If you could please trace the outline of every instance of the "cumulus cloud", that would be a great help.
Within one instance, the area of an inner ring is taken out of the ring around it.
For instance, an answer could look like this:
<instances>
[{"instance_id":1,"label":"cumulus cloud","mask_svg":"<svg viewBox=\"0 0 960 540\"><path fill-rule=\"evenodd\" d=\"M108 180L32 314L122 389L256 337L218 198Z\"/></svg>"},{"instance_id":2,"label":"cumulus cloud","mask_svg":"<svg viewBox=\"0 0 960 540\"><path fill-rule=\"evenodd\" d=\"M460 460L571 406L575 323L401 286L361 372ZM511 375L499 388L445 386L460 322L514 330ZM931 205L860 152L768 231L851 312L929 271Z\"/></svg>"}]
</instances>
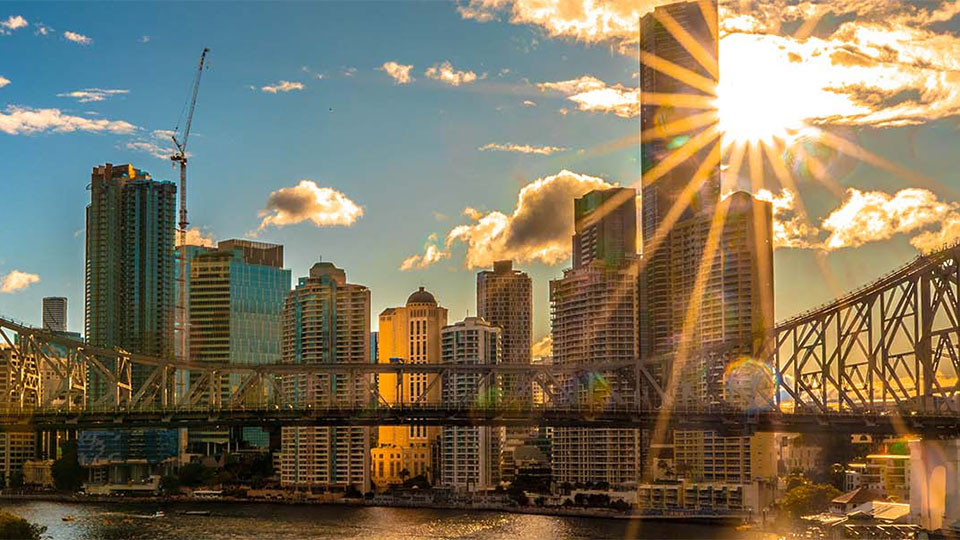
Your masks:
<instances>
[{"instance_id":1,"label":"cumulus cloud","mask_svg":"<svg viewBox=\"0 0 960 540\"><path fill-rule=\"evenodd\" d=\"M434 65L427 69L424 74L428 78L440 81L453 86L469 83L476 81L478 77L476 73L471 71L459 71L455 69L449 61L445 61ZM484 73L480 78L486 77Z\"/></svg>"},{"instance_id":2,"label":"cumulus cloud","mask_svg":"<svg viewBox=\"0 0 960 540\"><path fill-rule=\"evenodd\" d=\"M177 241L178 245L198 246L207 247L214 247L216 243L213 237L196 228L188 228L186 232L186 236L183 242L181 244L179 233L177 236Z\"/></svg>"},{"instance_id":3,"label":"cumulus cloud","mask_svg":"<svg viewBox=\"0 0 960 540\"><path fill-rule=\"evenodd\" d=\"M676 0L471 0L465 5L460 6L459 13L464 18L484 22L507 18L512 24L523 24L539 26L551 37L574 39L586 43L598 43L608 41L616 41L626 44L636 42L639 18L658 5L671 3Z\"/></svg>"},{"instance_id":4,"label":"cumulus cloud","mask_svg":"<svg viewBox=\"0 0 960 540\"><path fill-rule=\"evenodd\" d=\"M960 13L960 3L944 0L921 2L905 0L803 0L788 2L748 2L737 0L720 0L720 69L723 74L719 89L721 117L786 115L785 120L822 124L889 126L914 125L960 115L960 45L960 37L942 25ZM539 26L551 37L568 38L587 43L611 43L625 53L635 54L641 16L672 0L473 0L460 8L462 17L482 21L505 19L512 23ZM619 115L626 116L633 106L627 89L619 89L624 103ZM598 111L611 112L610 108L598 107ZM739 61L748 56L751 62Z\"/></svg>"},{"instance_id":5,"label":"cumulus cloud","mask_svg":"<svg viewBox=\"0 0 960 540\"><path fill-rule=\"evenodd\" d=\"M774 248L809 248L818 246L818 237L819 231L816 227L809 224L807 219L797 211L796 195L791 190L783 189L777 194L765 189L760 189L755 195L757 199L770 202L772 206L773 222L773 240Z\"/></svg>"},{"instance_id":6,"label":"cumulus cloud","mask_svg":"<svg viewBox=\"0 0 960 540\"><path fill-rule=\"evenodd\" d=\"M0 88L1 88L9 84L10 84L10 80L2 76L0 76Z\"/></svg>"},{"instance_id":7,"label":"cumulus cloud","mask_svg":"<svg viewBox=\"0 0 960 540\"><path fill-rule=\"evenodd\" d=\"M107 132L121 134L130 134L136 130L136 126L128 122L119 120L93 119L64 113L56 108L40 109L11 105L0 113L0 131L11 135L50 132L60 133L77 131L98 132Z\"/></svg>"},{"instance_id":8,"label":"cumulus cloud","mask_svg":"<svg viewBox=\"0 0 960 540\"><path fill-rule=\"evenodd\" d=\"M14 16L12 15L4 20L0 20L0 35L8 35L13 31L27 26L28 22L25 18L19 15Z\"/></svg>"},{"instance_id":9,"label":"cumulus cloud","mask_svg":"<svg viewBox=\"0 0 960 540\"><path fill-rule=\"evenodd\" d=\"M70 41L83 45L89 45L93 43L93 39L85 35L77 33L70 31L65 31L63 34L64 38Z\"/></svg>"},{"instance_id":10,"label":"cumulus cloud","mask_svg":"<svg viewBox=\"0 0 960 540\"><path fill-rule=\"evenodd\" d=\"M394 61L387 61L379 68L394 80L395 84L399 85L408 84L416 80L412 77L411 72L414 66L401 64Z\"/></svg>"},{"instance_id":11,"label":"cumulus cloud","mask_svg":"<svg viewBox=\"0 0 960 540\"><path fill-rule=\"evenodd\" d=\"M24 272L18 270L14 270L5 275L0 283L0 293L13 293L25 289L31 285L40 281L40 277L36 274Z\"/></svg>"},{"instance_id":12,"label":"cumulus cloud","mask_svg":"<svg viewBox=\"0 0 960 540\"><path fill-rule=\"evenodd\" d=\"M497 151L517 153L543 155L548 156L557 153L566 151L570 148L565 147L547 146L535 146L524 144L518 144L508 143L504 144L494 143L490 143L478 148L479 151Z\"/></svg>"},{"instance_id":13,"label":"cumulus cloud","mask_svg":"<svg viewBox=\"0 0 960 540\"><path fill-rule=\"evenodd\" d=\"M63 93L57 94L57 97L63 97L72 98L76 100L80 103L96 102L103 101L112 96L128 94L130 90L124 89L110 89L88 88L67 93Z\"/></svg>"},{"instance_id":14,"label":"cumulus cloud","mask_svg":"<svg viewBox=\"0 0 960 540\"><path fill-rule=\"evenodd\" d=\"M551 265L560 263L570 256L570 238L573 233L573 199L579 197L592 190L614 187L603 179L562 169L557 175L543 177L532 182L521 189L518 195L516 208L510 214L494 211L485 213L469 207L464 210L464 215L473 222L455 227L447 235L446 246L448 250L456 243L463 243L466 248L465 263L468 268L487 267L497 260L512 259L520 262L539 261Z\"/></svg>"},{"instance_id":15,"label":"cumulus cloud","mask_svg":"<svg viewBox=\"0 0 960 540\"><path fill-rule=\"evenodd\" d=\"M822 221L821 227L830 234L821 246L828 251L848 247L857 247L865 243L888 239L897 234L909 233L942 221L954 211L954 206L938 200L935 194L925 189L913 188L903 189L892 195L879 191L862 191L852 188L847 190L847 197L841 206L835 210Z\"/></svg>"},{"instance_id":16,"label":"cumulus cloud","mask_svg":"<svg viewBox=\"0 0 960 540\"><path fill-rule=\"evenodd\" d=\"M940 224L940 229L936 231L925 231L912 238L910 242L915 248L923 252L929 252L938 250L948 245L952 245L960 241L960 214L956 213L952 213L946 216Z\"/></svg>"},{"instance_id":17,"label":"cumulus cloud","mask_svg":"<svg viewBox=\"0 0 960 540\"><path fill-rule=\"evenodd\" d=\"M553 344L552 339L552 334L547 334L531 346L531 354L533 358L543 358L552 357L553 353L552 348Z\"/></svg>"},{"instance_id":18,"label":"cumulus cloud","mask_svg":"<svg viewBox=\"0 0 960 540\"><path fill-rule=\"evenodd\" d=\"M797 213L795 193L785 189L776 195L767 190L759 190L756 198L772 202L774 221L774 247L779 248L817 249L829 252L846 248L854 248L873 242L888 240L897 235L913 234L910 243L920 251L931 251L960 240L960 204L941 201L929 190L918 188L906 188L891 194L880 191L864 191L849 187L841 204L819 222L819 228L810 224Z\"/></svg>"},{"instance_id":19,"label":"cumulus cloud","mask_svg":"<svg viewBox=\"0 0 960 540\"><path fill-rule=\"evenodd\" d=\"M399 268L402 271L409 271L415 269L424 269L442 260L450 257L450 253L437 246L437 234L431 234L429 237L422 254L415 254L408 257L402 262Z\"/></svg>"},{"instance_id":20,"label":"cumulus cloud","mask_svg":"<svg viewBox=\"0 0 960 540\"><path fill-rule=\"evenodd\" d=\"M282 80L272 85L266 85L261 87L261 91L267 93L276 94L279 92L289 92L295 90L300 91L304 89L305 85L299 82L293 82Z\"/></svg>"},{"instance_id":21,"label":"cumulus cloud","mask_svg":"<svg viewBox=\"0 0 960 540\"><path fill-rule=\"evenodd\" d=\"M258 214L262 219L259 230L271 225L279 227L300 223L308 220L318 227L335 226L351 226L363 215L363 209L341 192L328 187L320 187L312 180L303 179L294 187L282 188L271 193L264 209Z\"/></svg>"},{"instance_id":22,"label":"cumulus cloud","mask_svg":"<svg viewBox=\"0 0 960 540\"><path fill-rule=\"evenodd\" d=\"M630 118L639 115L639 90L618 84L611 86L592 76L584 75L579 78L565 81L540 83L536 86L542 91L550 91L560 93L576 104L579 110L589 112L611 113L623 118Z\"/></svg>"}]
</instances>

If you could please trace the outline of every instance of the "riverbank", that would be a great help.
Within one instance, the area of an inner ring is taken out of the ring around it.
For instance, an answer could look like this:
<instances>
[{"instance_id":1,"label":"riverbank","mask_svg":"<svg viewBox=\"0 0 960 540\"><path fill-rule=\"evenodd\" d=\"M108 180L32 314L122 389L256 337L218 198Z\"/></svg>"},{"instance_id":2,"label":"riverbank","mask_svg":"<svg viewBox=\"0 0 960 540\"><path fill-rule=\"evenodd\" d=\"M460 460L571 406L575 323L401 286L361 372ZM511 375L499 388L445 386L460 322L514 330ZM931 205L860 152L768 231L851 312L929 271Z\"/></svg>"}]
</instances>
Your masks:
<instances>
[{"instance_id":1,"label":"riverbank","mask_svg":"<svg viewBox=\"0 0 960 540\"><path fill-rule=\"evenodd\" d=\"M100 505L105 504L146 505L193 504L205 506L212 505L263 504L285 506L333 506L474 511L561 517L651 521L667 521L677 523L732 526L741 525L748 521L750 516L743 514L705 515L679 514L641 514L634 511L623 512L602 508L515 506L483 503L467 504L446 504L419 500L415 501L347 499L309 500L223 497L215 499L201 499L179 496L118 497L114 496L54 493L0 494L0 502L26 501Z\"/></svg>"}]
</instances>

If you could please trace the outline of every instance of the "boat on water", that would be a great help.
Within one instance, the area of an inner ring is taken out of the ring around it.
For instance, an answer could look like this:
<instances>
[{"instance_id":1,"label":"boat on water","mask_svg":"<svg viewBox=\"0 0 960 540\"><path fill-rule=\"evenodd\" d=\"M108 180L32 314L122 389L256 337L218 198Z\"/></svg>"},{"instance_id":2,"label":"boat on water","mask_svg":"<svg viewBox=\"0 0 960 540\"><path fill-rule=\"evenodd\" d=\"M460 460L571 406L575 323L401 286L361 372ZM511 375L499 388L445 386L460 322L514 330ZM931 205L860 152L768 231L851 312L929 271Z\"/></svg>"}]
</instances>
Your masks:
<instances>
[{"instance_id":1,"label":"boat on water","mask_svg":"<svg viewBox=\"0 0 960 540\"><path fill-rule=\"evenodd\" d=\"M208 516L210 515L210 511L204 510L190 510L183 512L183 515L200 516Z\"/></svg>"},{"instance_id":2,"label":"boat on water","mask_svg":"<svg viewBox=\"0 0 960 540\"><path fill-rule=\"evenodd\" d=\"M153 515L152 517L155 518L161 518L165 517L165 513L161 510L157 510Z\"/></svg>"},{"instance_id":3,"label":"boat on water","mask_svg":"<svg viewBox=\"0 0 960 540\"><path fill-rule=\"evenodd\" d=\"M70 522L75 521L76 518L70 515L65 515L61 517L61 520L65 522Z\"/></svg>"}]
</instances>

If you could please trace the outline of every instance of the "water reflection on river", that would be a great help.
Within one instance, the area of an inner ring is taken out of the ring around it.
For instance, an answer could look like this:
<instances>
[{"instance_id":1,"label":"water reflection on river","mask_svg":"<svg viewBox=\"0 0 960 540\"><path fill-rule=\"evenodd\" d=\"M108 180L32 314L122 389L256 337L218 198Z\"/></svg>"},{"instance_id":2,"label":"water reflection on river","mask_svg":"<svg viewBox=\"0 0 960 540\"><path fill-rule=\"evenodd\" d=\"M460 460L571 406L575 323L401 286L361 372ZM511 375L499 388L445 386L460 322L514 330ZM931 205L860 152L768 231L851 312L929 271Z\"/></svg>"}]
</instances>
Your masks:
<instances>
[{"instance_id":1,"label":"water reflection on river","mask_svg":"<svg viewBox=\"0 0 960 540\"><path fill-rule=\"evenodd\" d=\"M58 539L282 539L325 538L403 539L422 538L480 539L538 539L557 540L567 538L715 538L746 539L763 538L757 533L738 531L734 528L672 523L528 515L494 512L471 512L451 510L332 506L297 506L262 504L120 504L106 505L35 502L6 503L1 508L48 527L46 537ZM188 511L210 511L209 516L183 515ZM160 509L167 515L157 518L151 516ZM72 516L73 521L63 521L63 516Z\"/></svg>"}]
</instances>

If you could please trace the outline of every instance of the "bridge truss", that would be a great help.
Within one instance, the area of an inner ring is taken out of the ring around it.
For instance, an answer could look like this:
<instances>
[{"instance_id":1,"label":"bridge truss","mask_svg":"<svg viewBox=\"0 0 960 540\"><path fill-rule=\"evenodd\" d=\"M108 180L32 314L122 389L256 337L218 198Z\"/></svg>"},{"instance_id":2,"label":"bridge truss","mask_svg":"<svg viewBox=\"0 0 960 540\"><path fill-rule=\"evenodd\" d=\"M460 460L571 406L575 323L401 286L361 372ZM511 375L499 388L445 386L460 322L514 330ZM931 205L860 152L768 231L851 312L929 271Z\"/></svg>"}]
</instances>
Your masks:
<instances>
[{"instance_id":1,"label":"bridge truss","mask_svg":"<svg viewBox=\"0 0 960 540\"><path fill-rule=\"evenodd\" d=\"M748 359L746 372L727 368L742 360L720 350L691 352L709 379L695 398L665 400L670 357L596 366L541 365L351 364L289 364L249 365L180 362L91 346L64 336L0 318L0 424L9 429L122 426L298 425L481 424L512 425L530 424L651 428L669 400L671 421L691 429L721 427L807 431L834 429L880 432L908 430L960 435L960 352L960 246L921 257L867 285L828 304L785 321L776 328L772 358ZM284 381L365 389L366 395L339 395L301 406L284 399ZM466 376L484 392L484 402L439 404L429 398L449 378ZM419 395L404 395L404 375L426 374L428 383ZM505 377L539 397L532 401L500 393ZM383 387L392 388L392 400L379 393ZM142 375L134 384L134 365ZM94 375L102 388L90 386ZM681 395L691 385L680 384ZM342 384L362 380L364 385Z\"/></svg>"}]
</instances>

